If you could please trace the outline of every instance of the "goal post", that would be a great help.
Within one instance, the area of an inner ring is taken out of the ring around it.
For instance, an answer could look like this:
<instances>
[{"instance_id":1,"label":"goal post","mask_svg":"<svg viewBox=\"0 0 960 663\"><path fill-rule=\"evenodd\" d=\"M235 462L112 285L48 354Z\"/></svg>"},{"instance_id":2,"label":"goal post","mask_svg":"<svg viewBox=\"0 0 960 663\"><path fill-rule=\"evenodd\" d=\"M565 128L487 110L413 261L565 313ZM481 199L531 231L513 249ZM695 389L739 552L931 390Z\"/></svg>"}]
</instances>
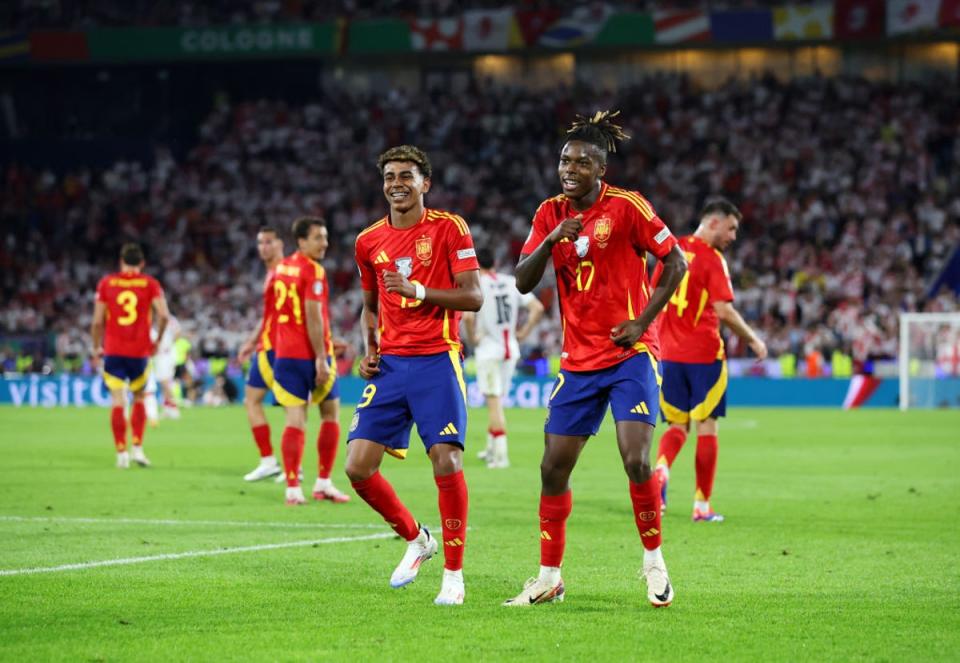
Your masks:
<instances>
[{"instance_id":1,"label":"goal post","mask_svg":"<svg viewBox=\"0 0 960 663\"><path fill-rule=\"evenodd\" d=\"M901 412L913 408L960 408L960 312L947 313L900 313L900 338L898 359L899 377L899 405Z\"/></svg>"}]
</instances>

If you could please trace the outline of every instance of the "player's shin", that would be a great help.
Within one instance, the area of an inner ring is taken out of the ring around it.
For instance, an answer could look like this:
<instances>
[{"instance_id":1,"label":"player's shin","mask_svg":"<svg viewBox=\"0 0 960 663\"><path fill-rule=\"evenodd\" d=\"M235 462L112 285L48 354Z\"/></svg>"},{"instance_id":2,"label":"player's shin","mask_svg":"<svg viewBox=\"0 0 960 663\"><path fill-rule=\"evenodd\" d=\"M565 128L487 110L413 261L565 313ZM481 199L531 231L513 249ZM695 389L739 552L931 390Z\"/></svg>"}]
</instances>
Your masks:
<instances>
[{"instance_id":1,"label":"player's shin","mask_svg":"<svg viewBox=\"0 0 960 663\"><path fill-rule=\"evenodd\" d=\"M125 451L127 447L126 436L126 421L123 406L114 406L111 411L111 426L117 452L121 452Z\"/></svg>"},{"instance_id":2,"label":"player's shin","mask_svg":"<svg viewBox=\"0 0 960 663\"><path fill-rule=\"evenodd\" d=\"M468 502L468 492L462 470L446 476L436 476L435 481L438 488L438 498L442 529L442 536L445 565L445 569L455 571L461 569L463 565L467 524Z\"/></svg>"},{"instance_id":3,"label":"player's shin","mask_svg":"<svg viewBox=\"0 0 960 663\"><path fill-rule=\"evenodd\" d=\"M273 455L273 450L271 442L271 432L269 424L265 423L263 424L251 427L252 434L262 459Z\"/></svg>"},{"instance_id":4,"label":"player's shin","mask_svg":"<svg viewBox=\"0 0 960 663\"><path fill-rule=\"evenodd\" d=\"M415 540L419 532L419 526L407 508L399 499L390 483L378 471L365 480L352 482L352 486L359 496L377 512L397 534L407 541Z\"/></svg>"},{"instance_id":5,"label":"player's shin","mask_svg":"<svg viewBox=\"0 0 960 663\"><path fill-rule=\"evenodd\" d=\"M696 459L695 463L697 492L695 499L703 504L704 510L708 510L708 505L712 492L716 470L718 454L718 437L714 435L700 435L697 440Z\"/></svg>"},{"instance_id":6,"label":"player's shin","mask_svg":"<svg viewBox=\"0 0 960 663\"><path fill-rule=\"evenodd\" d=\"M540 553L541 576L551 573L555 568L558 572L562 563L565 547L566 522L572 510L572 490L558 496L541 495L539 511L540 527Z\"/></svg>"},{"instance_id":7,"label":"player's shin","mask_svg":"<svg viewBox=\"0 0 960 663\"><path fill-rule=\"evenodd\" d=\"M638 484L631 481L629 487L631 500L635 518L635 523L646 551L654 551L660 548L662 539L661 528L660 487L656 475L651 475L647 481Z\"/></svg>"},{"instance_id":8,"label":"player's shin","mask_svg":"<svg viewBox=\"0 0 960 663\"><path fill-rule=\"evenodd\" d=\"M685 429L680 426L669 426L661 437L657 457L657 466L664 466L669 469L685 443L687 435Z\"/></svg>"},{"instance_id":9,"label":"player's shin","mask_svg":"<svg viewBox=\"0 0 960 663\"><path fill-rule=\"evenodd\" d=\"M329 479L337 456L340 432L340 427L338 421L325 421L322 422L317 441L318 457L318 479Z\"/></svg>"},{"instance_id":10,"label":"player's shin","mask_svg":"<svg viewBox=\"0 0 960 663\"><path fill-rule=\"evenodd\" d=\"M284 465L285 476L288 488L294 488L300 486L299 475L299 471L304 449L305 437L304 430L290 426L286 426L283 432L281 445Z\"/></svg>"},{"instance_id":11,"label":"player's shin","mask_svg":"<svg viewBox=\"0 0 960 663\"><path fill-rule=\"evenodd\" d=\"M135 400L132 406L131 411L130 421L132 437L132 442L134 446L142 446L147 420L145 404L142 400Z\"/></svg>"}]
</instances>

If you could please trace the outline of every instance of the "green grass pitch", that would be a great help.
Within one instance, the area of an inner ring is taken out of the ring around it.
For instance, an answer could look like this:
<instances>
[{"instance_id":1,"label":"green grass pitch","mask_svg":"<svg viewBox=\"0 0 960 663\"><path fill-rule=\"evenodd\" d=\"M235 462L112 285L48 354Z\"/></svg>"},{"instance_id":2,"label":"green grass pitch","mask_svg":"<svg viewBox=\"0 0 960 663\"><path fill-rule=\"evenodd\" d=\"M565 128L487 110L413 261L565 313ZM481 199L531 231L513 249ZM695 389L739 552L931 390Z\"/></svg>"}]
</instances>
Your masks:
<instances>
[{"instance_id":1,"label":"green grass pitch","mask_svg":"<svg viewBox=\"0 0 960 663\"><path fill-rule=\"evenodd\" d=\"M536 518L543 411L510 411L512 468L488 472L475 457L485 431L483 411L472 411L466 472L471 502L466 567L467 604L458 608L433 606L443 565L439 557L425 565L417 582L403 590L391 590L387 580L404 547L357 497L348 504L313 503L299 509L284 506L282 488L274 483L246 484L241 478L257 458L241 408L194 410L147 433L146 449L155 467L116 470L105 409L2 410L0 418L0 660L460 660L464 659L611 660L955 660L960 641L960 414L946 411L927 412L737 409L721 425L720 463L713 505L728 518L723 524L690 523L694 444L692 437L674 465L663 550L677 594L670 609L652 610L637 575L642 553L609 420L587 447L573 478L574 502L564 569L566 602L513 611L499 605L537 571L538 541ZM416 435L407 461L384 460L384 472L419 520L437 524L436 489ZM24 574L9 571L151 556L137 563ZM305 486L311 487L317 452L308 442ZM270 411L277 447L283 413ZM346 490L340 453L335 480ZM178 552L202 555L161 558Z\"/></svg>"}]
</instances>

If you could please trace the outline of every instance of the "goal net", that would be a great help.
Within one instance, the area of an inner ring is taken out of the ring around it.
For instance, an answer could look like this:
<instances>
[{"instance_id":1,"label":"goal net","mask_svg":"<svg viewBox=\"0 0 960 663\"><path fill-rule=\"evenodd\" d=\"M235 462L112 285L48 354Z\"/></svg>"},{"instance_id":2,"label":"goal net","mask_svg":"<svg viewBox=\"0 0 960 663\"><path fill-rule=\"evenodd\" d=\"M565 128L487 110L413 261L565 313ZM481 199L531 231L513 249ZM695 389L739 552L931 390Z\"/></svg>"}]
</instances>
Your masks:
<instances>
[{"instance_id":1,"label":"goal net","mask_svg":"<svg viewBox=\"0 0 960 663\"><path fill-rule=\"evenodd\" d=\"M899 405L901 410L912 408L960 408L960 312L954 313L901 313L900 318L899 380Z\"/></svg>"}]
</instances>

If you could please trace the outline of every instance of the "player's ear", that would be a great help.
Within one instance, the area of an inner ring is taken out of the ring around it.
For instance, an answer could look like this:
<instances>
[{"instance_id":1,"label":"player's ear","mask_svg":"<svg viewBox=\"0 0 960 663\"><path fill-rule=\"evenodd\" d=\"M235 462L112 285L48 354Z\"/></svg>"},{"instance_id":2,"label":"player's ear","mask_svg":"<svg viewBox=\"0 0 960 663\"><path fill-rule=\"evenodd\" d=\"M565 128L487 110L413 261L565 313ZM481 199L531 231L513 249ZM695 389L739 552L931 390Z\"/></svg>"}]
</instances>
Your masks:
<instances>
[{"instance_id":1,"label":"player's ear","mask_svg":"<svg viewBox=\"0 0 960 663\"><path fill-rule=\"evenodd\" d=\"M431 183L431 179L428 177L424 177L423 182L424 182L423 187L422 193L425 194L430 190Z\"/></svg>"}]
</instances>

